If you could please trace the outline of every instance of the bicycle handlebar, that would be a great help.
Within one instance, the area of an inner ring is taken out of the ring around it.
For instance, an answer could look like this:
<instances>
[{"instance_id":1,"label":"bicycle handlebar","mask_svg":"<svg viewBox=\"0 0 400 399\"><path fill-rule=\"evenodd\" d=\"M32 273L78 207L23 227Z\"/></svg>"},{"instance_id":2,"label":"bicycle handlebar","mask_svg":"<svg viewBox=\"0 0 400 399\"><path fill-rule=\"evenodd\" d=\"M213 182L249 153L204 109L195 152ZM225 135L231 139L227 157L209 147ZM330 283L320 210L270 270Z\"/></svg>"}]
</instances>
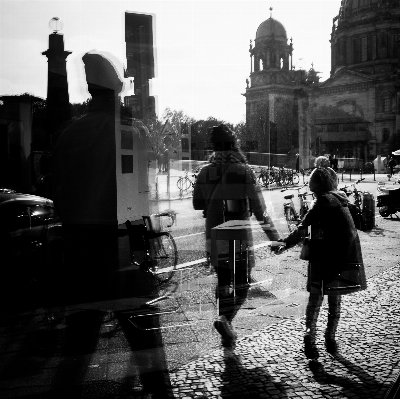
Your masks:
<instances>
[{"instance_id":1,"label":"bicycle handlebar","mask_svg":"<svg viewBox=\"0 0 400 399\"><path fill-rule=\"evenodd\" d=\"M304 183L301 187L297 188L287 188L281 189L281 193L282 192L290 190L295 190L299 191L300 190L306 186L308 186L308 183Z\"/></svg>"}]
</instances>

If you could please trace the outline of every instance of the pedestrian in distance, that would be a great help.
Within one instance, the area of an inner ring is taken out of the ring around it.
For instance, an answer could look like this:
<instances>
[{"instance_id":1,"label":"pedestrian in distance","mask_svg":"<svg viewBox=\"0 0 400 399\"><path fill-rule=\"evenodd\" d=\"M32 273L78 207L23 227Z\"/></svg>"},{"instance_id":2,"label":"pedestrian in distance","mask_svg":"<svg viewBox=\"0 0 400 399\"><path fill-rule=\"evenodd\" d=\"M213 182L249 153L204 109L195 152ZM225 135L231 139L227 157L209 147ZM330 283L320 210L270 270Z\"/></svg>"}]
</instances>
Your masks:
<instances>
[{"instance_id":1,"label":"pedestrian in distance","mask_svg":"<svg viewBox=\"0 0 400 399\"><path fill-rule=\"evenodd\" d=\"M328 160L329 160L329 165L325 165L331 167L332 169L333 165L333 157L330 153Z\"/></svg>"},{"instance_id":2,"label":"pedestrian in distance","mask_svg":"<svg viewBox=\"0 0 400 399\"><path fill-rule=\"evenodd\" d=\"M396 162L393 157L391 157L388 163L388 164L390 171L390 177L392 177L394 173L394 167L396 166Z\"/></svg>"},{"instance_id":3,"label":"pedestrian in distance","mask_svg":"<svg viewBox=\"0 0 400 399\"><path fill-rule=\"evenodd\" d=\"M331 167L336 173L338 170L338 158L337 160L336 155L333 155L332 161L332 165Z\"/></svg>"},{"instance_id":4,"label":"pedestrian in distance","mask_svg":"<svg viewBox=\"0 0 400 399\"><path fill-rule=\"evenodd\" d=\"M157 155L157 160L158 172L160 173L162 172L163 158L162 150L160 150Z\"/></svg>"},{"instance_id":5,"label":"pedestrian in distance","mask_svg":"<svg viewBox=\"0 0 400 399\"><path fill-rule=\"evenodd\" d=\"M169 169L169 152L168 148L165 148L163 154L163 159L162 157L163 165L163 172L165 172L167 173Z\"/></svg>"},{"instance_id":6,"label":"pedestrian in distance","mask_svg":"<svg viewBox=\"0 0 400 399\"><path fill-rule=\"evenodd\" d=\"M366 289L366 280L359 237L348 207L348 200L345 194L337 190L337 180L333 175L330 168L321 167L314 169L310 177L309 187L316 197L313 206L305 216L298 228L284 240L284 247L289 248L300 242L308 234L308 227L312 228L308 245L309 251L307 281L307 289L309 296L306 312L306 329L304 337L304 348L306 357L310 359L318 358L319 354L316 345L317 321L324 295L328 300L328 320L325 332L325 344L327 352L333 354L338 351L338 344L336 340L336 334L340 318L341 296L347 294Z\"/></svg>"},{"instance_id":7,"label":"pedestrian in distance","mask_svg":"<svg viewBox=\"0 0 400 399\"><path fill-rule=\"evenodd\" d=\"M296 173L299 173L300 169L300 156L298 152L296 155Z\"/></svg>"},{"instance_id":8,"label":"pedestrian in distance","mask_svg":"<svg viewBox=\"0 0 400 399\"><path fill-rule=\"evenodd\" d=\"M331 167L331 155L328 160L328 158L324 156L320 156L316 158L314 162L314 165L316 168L321 167Z\"/></svg>"},{"instance_id":9,"label":"pedestrian in distance","mask_svg":"<svg viewBox=\"0 0 400 399\"><path fill-rule=\"evenodd\" d=\"M256 184L256 178L244 155L237 145L235 133L224 124L211 128L210 139L214 151L207 165L203 167L197 177L193 195L193 206L195 210L203 210L203 215L205 219L206 251L211 253L211 229L227 221L234 220L248 220L253 212L269 239L276 242L280 237L271 219L266 213L266 206L260 189ZM236 254L236 272L234 280L229 258L228 242L218 240L218 264L212 265L216 268L217 276L216 298L217 296L219 318L214 323L215 328L221 336L221 342L224 347L233 347L237 336L231 324L240 307L246 299L249 287L248 275L254 261L250 253L250 266ZM250 231L245 241L248 245L252 240Z\"/></svg>"}]
</instances>

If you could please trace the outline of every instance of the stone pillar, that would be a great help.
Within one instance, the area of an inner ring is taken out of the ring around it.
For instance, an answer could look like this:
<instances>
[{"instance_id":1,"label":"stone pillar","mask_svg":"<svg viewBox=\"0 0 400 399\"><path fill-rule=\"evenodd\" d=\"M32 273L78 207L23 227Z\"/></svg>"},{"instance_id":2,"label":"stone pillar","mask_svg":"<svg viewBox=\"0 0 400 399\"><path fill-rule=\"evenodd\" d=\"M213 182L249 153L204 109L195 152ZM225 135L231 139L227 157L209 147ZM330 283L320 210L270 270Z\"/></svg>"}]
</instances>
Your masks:
<instances>
[{"instance_id":1,"label":"stone pillar","mask_svg":"<svg viewBox=\"0 0 400 399\"><path fill-rule=\"evenodd\" d=\"M295 96L298 100L298 115L299 137L299 145L300 163L300 167L305 169L310 167L309 162L310 162L309 147L310 127L309 118L310 120L309 111L309 97L307 92L303 89L295 89Z\"/></svg>"},{"instance_id":2,"label":"stone pillar","mask_svg":"<svg viewBox=\"0 0 400 399\"><path fill-rule=\"evenodd\" d=\"M287 52L285 52L283 60L283 69L285 70L289 70L289 56Z\"/></svg>"},{"instance_id":3,"label":"stone pillar","mask_svg":"<svg viewBox=\"0 0 400 399\"><path fill-rule=\"evenodd\" d=\"M254 58L254 71L257 72L259 71L259 68L260 60L258 55L255 55Z\"/></svg>"}]
</instances>

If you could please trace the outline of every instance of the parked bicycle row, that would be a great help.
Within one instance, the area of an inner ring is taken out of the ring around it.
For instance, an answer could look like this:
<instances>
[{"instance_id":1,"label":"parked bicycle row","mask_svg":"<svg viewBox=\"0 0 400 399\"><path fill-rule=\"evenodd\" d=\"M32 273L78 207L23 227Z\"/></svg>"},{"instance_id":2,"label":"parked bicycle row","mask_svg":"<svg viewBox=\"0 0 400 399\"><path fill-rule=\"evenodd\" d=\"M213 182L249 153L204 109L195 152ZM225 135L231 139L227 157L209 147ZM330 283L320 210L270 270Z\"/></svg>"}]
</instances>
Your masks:
<instances>
[{"instance_id":1,"label":"parked bicycle row","mask_svg":"<svg viewBox=\"0 0 400 399\"><path fill-rule=\"evenodd\" d=\"M286 186L295 185L299 184L301 175L303 178L304 183L304 176L309 176L313 168L307 169L300 169L298 173L292 169L283 167L267 166L262 166L258 172L256 170L255 172L257 176L257 184L263 187L267 188L272 185L281 186Z\"/></svg>"},{"instance_id":2,"label":"parked bicycle row","mask_svg":"<svg viewBox=\"0 0 400 399\"><path fill-rule=\"evenodd\" d=\"M358 189L357 184L364 180L364 178L358 180L350 185L345 185L338 190L344 192L350 201L349 206L356 228L360 230L370 230L375 224L375 200L372 194L368 192L364 192ZM285 188L281 190L283 192L289 190L293 190L297 191L297 195L299 202L299 209L297 210L293 200L296 194L290 194L283 197L288 201L283 204L284 217L287 223L289 232L294 231L310 208L312 200L314 199L314 194L308 191L308 183L304 183L303 185L297 188ZM381 216L386 217L391 214L388 209L389 207L384 198L383 199L378 196L378 205ZM395 214L395 207L394 205L389 209L393 209Z\"/></svg>"},{"instance_id":3,"label":"parked bicycle row","mask_svg":"<svg viewBox=\"0 0 400 399\"><path fill-rule=\"evenodd\" d=\"M262 167L252 166L252 168L256 176L256 181L259 186L267 188L273 185L280 186L290 186L299 184L302 175L304 182L304 177L310 174L312 170L311 168L306 170L302 169L298 172L288 168L271 166L260 166ZM189 176L189 170L184 170L184 175L180 177L177 182L177 187L181 194L193 188L195 184L197 175L200 171L202 166L197 166Z\"/></svg>"}]
</instances>

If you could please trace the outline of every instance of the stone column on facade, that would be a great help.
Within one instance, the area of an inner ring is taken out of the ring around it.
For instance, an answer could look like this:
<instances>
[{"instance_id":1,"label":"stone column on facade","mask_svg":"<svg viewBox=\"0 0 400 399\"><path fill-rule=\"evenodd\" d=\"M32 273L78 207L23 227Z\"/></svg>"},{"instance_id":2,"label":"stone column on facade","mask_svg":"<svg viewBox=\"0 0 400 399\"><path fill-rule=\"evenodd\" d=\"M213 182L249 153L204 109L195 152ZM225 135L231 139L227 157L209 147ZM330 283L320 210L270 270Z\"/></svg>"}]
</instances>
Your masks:
<instances>
[{"instance_id":1,"label":"stone column on facade","mask_svg":"<svg viewBox=\"0 0 400 399\"><path fill-rule=\"evenodd\" d=\"M269 94L268 95L269 113L269 121L271 122L275 122L275 101L276 95L272 93L271 93Z\"/></svg>"},{"instance_id":2,"label":"stone column on facade","mask_svg":"<svg viewBox=\"0 0 400 399\"><path fill-rule=\"evenodd\" d=\"M268 69L272 66L270 65L271 61L270 51L269 47L266 51L266 69Z\"/></svg>"},{"instance_id":3,"label":"stone column on facade","mask_svg":"<svg viewBox=\"0 0 400 399\"><path fill-rule=\"evenodd\" d=\"M287 51L285 51L283 61L283 69L285 70L289 70L289 56Z\"/></svg>"},{"instance_id":4,"label":"stone column on facade","mask_svg":"<svg viewBox=\"0 0 400 399\"><path fill-rule=\"evenodd\" d=\"M295 89L295 96L298 100L298 119L299 141L300 167L306 169L310 167L309 162L310 162L309 149L309 130L310 126L309 119L309 98L307 94L304 89Z\"/></svg>"},{"instance_id":5,"label":"stone column on facade","mask_svg":"<svg viewBox=\"0 0 400 399\"><path fill-rule=\"evenodd\" d=\"M280 53L278 48L276 51L276 63L275 67L278 69L280 69Z\"/></svg>"},{"instance_id":6,"label":"stone column on facade","mask_svg":"<svg viewBox=\"0 0 400 399\"><path fill-rule=\"evenodd\" d=\"M257 72L259 71L259 64L260 60L258 54L254 56L254 71Z\"/></svg>"}]
</instances>

